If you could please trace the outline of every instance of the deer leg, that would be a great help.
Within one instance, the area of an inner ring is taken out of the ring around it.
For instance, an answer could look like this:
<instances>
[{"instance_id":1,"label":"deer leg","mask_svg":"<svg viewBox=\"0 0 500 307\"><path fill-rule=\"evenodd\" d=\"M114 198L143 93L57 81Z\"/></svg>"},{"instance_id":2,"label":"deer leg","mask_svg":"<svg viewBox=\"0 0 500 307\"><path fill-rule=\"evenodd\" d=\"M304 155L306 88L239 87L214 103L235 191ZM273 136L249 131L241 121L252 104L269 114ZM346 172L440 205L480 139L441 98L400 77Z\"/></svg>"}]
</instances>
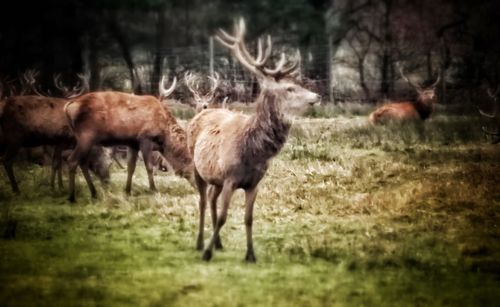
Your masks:
<instances>
[{"instance_id":1,"label":"deer leg","mask_svg":"<svg viewBox=\"0 0 500 307\"><path fill-rule=\"evenodd\" d=\"M91 194L91 196L94 199L98 198L97 197L97 195L95 187L92 181L92 179L89 170L88 155L82 162L81 160L80 167L81 169L88 186Z\"/></svg>"},{"instance_id":2,"label":"deer leg","mask_svg":"<svg viewBox=\"0 0 500 307\"><path fill-rule=\"evenodd\" d=\"M127 178L126 186L125 190L127 195L130 195L131 191L132 177L135 171L138 154L138 150L135 148L129 147L127 153L127 173L128 171Z\"/></svg>"},{"instance_id":3,"label":"deer leg","mask_svg":"<svg viewBox=\"0 0 500 307\"><path fill-rule=\"evenodd\" d=\"M60 146L56 146L55 145L54 150L52 157L51 181L51 188L55 190L55 178L57 173L58 179L58 185L59 189L62 189L62 183L61 164L62 156L61 158L62 153L62 149Z\"/></svg>"},{"instance_id":4,"label":"deer leg","mask_svg":"<svg viewBox=\"0 0 500 307\"><path fill-rule=\"evenodd\" d=\"M20 192L19 188L16 181L13 170L13 161L20 147L16 146L10 146L6 149L5 154L3 160L3 164L10 182L11 186L12 189L14 193L19 194Z\"/></svg>"},{"instance_id":5,"label":"deer leg","mask_svg":"<svg viewBox=\"0 0 500 307\"><path fill-rule=\"evenodd\" d=\"M207 184L199 175L195 169L195 181L200 195L199 204L199 229L196 246L196 250L203 250L204 244L204 223L205 219L206 199L206 192Z\"/></svg>"},{"instance_id":6,"label":"deer leg","mask_svg":"<svg viewBox=\"0 0 500 307\"><path fill-rule=\"evenodd\" d=\"M59 165L57 169L57 175L58 185L59 189L63 189L64 185L63 187L62 172L62 156L59 161Z\"/></svg>"},{"instance_id":7,"label":"deer leg","mask_svg":"<svg viewBox=\"0 0 500 307\"><path fill-rule=\"evenodd\" d=\"M247 242L247 250L245 260L248 262L256 262L256 258L254 254L253 245L252 233L253 215L253 208L254 204L257 194L257 187L253 188L254 189L245 190L245 206L246 204L245 213L245 218L244 216L245 222Z\"/></svg>"},{"instance_id":8,"label":"deer leg","mask_svg":"<svg viewBox=\"0 0 500 307\"><path fill-rule=\"evenodd\" d=\"M210 200L211 215L213 227L213 229L215 229L217 220L217 200L222 190L221 186L210 185L208 188L209 202ZM223 246L221 242L220 236L215 237L215 249L219 250L223 249Z\"/></svg>"},{"instance_id":9,"label":"deer leg","mask_svg":"<svg viewBox=\"0 0 500 307\"><path fill-rule=\"evenodd\" d=\"M217 222L214 231L213 235L207 248L204 252L202 258L203 260L208 261L212 258L212 251L215 244L215 241L219 234L222 227L225 223L227 218L227 214L232 196L234 192L233 184L229 182L225 182L223 186L221 194L222 196L222 200L223 206L220 214L217 218Z\"/></svg>"},{"instance_id":10,"label":"deer leg","mask_svg":"<svg viewBox=\"0 0 500 307\"><path fill-rule=\"evenodd\" d=\"M153 172L152 154L153 144L150 140L143 140L140 144L140 149L143 156L143 158L147 173L149 182L150 190L156 192L157 190L155 186Z\"/></svg>"},{"instance_id":11,"label":"deer leg","mask_svg":"<svg viewBox=\"0 0 500 307\"><path fill-rule=\"evenodd\" d=\"M81 162L88 160L87 158L90 150L91 146L90 142L83 142L79 141L71 154L68 159L69 181L69 196L68 200L73 203L76 201L75 194L75 180L76 170L78 166L84 164ZM83 172L83 167L82 170ZM89 187L90 189L90 184Z\"/></svg>"}]
</instances>

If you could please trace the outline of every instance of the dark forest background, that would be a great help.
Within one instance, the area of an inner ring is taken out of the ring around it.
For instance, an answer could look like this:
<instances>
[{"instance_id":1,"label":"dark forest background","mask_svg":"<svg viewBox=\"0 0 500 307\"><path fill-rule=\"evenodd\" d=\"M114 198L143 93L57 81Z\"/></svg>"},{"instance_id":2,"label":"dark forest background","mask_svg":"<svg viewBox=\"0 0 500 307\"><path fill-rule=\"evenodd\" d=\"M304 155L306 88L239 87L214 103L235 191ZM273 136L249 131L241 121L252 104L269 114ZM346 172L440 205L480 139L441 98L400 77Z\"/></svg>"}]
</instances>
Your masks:
<instances>
[{"instance_id":1,"label":"dark forest background","mask_svg":"<svg viewBox=\"0 0 500 307\"><path fill-rule=\"evenodd\" d=\"M473 90L486 86L495 87L500 81L500 3L493 0L302 0L250 0L240 1L218 0L209 1L195 0L174 1L154 0L113 0L99 1L69 0L29 1L20 0L4 4L0 13L0 75L5 80L14 80L27 69L40 70L40 87L50 91L53 75L60 72L69 83L78 73L87 72L90 76L90 86L92 90L108 88L155 94L161 74L180 75L191 68L206 73L209 69L209 38L220 26L228 30L237 16L243 16L247 21L249 42L264 34L272 34L276 51L300 47L304 77L326 97L334 91L335 97L354 96L370 101L394 95L400 78L397 68L398 63L403 63L406 70L419 76L423 82L433 79L439 73L446 77L440 90L442 100L454 100L448 93L465 91L474 96ZM233 81L227 85L234 86L246 77L234 77L237 64L233 63L228 53L216 44L215 49L216 70L222 71L222 76Z\"/></svg>"}]
</instances>

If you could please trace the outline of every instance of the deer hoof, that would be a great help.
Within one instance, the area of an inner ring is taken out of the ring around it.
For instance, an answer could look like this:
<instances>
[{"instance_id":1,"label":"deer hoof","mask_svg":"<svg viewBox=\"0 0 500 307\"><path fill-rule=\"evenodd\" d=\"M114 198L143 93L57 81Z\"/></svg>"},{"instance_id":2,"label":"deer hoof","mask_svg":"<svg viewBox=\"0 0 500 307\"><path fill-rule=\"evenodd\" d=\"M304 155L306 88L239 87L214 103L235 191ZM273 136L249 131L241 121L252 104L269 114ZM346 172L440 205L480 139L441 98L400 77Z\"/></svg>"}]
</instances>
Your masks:
<instances>
[{"instance_id":1,"label":"deer hoof","mask_svg":"<svg viewBox=\"0 0 500 307\"><path fill-rule=\"evenodd\" d=\"M202 257L202 260L206 261L210 261L212 257L212 251L210 250L205 250Z\"/></svg>"},{"instance_id":2,"label":"deer hoof","mask_svg":"<svg viewBox=\"0 0 500 307\"><path fill-rule=\"evenodd\" d=\"M218 250L222 250L223 248L223 246L220 240L221 239L217 239L215 242L215 249Z\"/></svg>"}]
</instances>

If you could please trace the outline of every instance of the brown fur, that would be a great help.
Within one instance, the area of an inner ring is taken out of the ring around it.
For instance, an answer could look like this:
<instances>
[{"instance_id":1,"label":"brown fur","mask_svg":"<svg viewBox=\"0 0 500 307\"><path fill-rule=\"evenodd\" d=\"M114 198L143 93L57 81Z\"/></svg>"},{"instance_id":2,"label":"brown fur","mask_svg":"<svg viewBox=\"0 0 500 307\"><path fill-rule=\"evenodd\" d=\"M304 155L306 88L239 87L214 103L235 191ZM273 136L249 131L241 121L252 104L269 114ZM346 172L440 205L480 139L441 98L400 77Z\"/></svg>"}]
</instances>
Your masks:
<instances>
[{"instance_id":1,"label":"brown fur","mask_svg":"<svg viewBox=\"0 0 500 307\"><path fill-rule=\"evenodd\" d=\"M32 147L44 145L53 145L58 146L58 154L53 157L53 164L52 185L54 181L54 172L60 165L60 150L64 147L70 146L74 141L69 125L67 123L63 110L65 104L68 100L48 97L34 96L15 96L7 99L5 103L0 121L1 130L10 132L4 133L3 140L5 150L5 154L3 163L10 181L13 191L19 194L19 189L12 168L13 161L20 147Z\"/></svg>"},{"instance_id":2,"label":"brown fur","mask_svg":"<svg viewBox=\"0 0 500 307\"><path fill-rule=\"evenodd\" d=\"M186 145L186 133L178 124L170 112L162 105L158 99L152 96L138 96L131 94L116 92L97 92L84 95L68 103L65 108L66 114L76 136L77 146L69 159L70 173L70 200L75 201L74 186L74 172L77 165L85 161L90 147L95 144L110 145L124 145L129 146L128 177L126 191L130 194L131 181L137 158L137 150L141 150L147 170L151 189L155 190L150 159L152 150L159 148L165 158L172 166L176 173L188 179L192 179L192 160ZM89 186L92 196L97 196L89 176Z\"/></svg>"},{"instance_id":3,"label":"brown fur","mask_svg":"<svg viewBox=\"0 0 500 307\"><path fill-rule=\"evenodd\" d=\"M44 149L48 147L54 147L50 154L52 167L51 174L51 186L55 188L55 179L57 174L58 180L58 186L62 188L62 174L61 170L62 156L62 150L74 147L75 141L69 125L64 111L64 107L68 100L50 97L36 96L15 96L6 100L2 103L4 116L0 116L0 131L11 131L4 136L0 134L0 151L5 150L4 165L10 181L13 191L20 192L12 168L12 163L20 148L25 147L32 148L43 146ZM109 172L107 168L100 167L105 163L104 155L96 154L103 152L103 148L92 148L93 153L89 160L92 171L97 174L101 181L109 181Z\"/></svg>"}]
</instances>

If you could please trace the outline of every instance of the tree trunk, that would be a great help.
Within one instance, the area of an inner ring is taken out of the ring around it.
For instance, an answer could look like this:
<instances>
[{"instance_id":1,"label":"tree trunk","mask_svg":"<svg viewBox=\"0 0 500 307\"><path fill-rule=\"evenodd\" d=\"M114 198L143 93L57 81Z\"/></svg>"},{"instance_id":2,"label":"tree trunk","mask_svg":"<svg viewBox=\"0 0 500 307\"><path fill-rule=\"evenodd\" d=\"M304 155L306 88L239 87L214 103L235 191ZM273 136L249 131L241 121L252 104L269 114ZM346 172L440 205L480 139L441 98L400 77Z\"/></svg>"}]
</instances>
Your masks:
<instances>
[{"instance_id":1,"label":"tree trunk","mask_svg":"<svg viewBox=\"0 0 500 307\"><path fill-rule=\"evenodd\" d=\"M387 97L390 92L390 80L391 76L390 72L392 63L392 43L391 22L392 4L392 0L385 0L384 3L386 9L384 18L383 27L384 34L383 39L383 50L381 72L381 85L380 92L382 97Z\"/></svg>"},{"instance_id":2,"label":"tree trunk","mask_svg":"<svg viewBox=\"0 0 500 307\"><path fill-rule=\"evenodd\" d=\"M108 21L108 25L110 32L116 40L121 50L123 58L126 63L130 75L133 92L140 95L144 93L143 92L142 86L135 73L136 69L132 56L130 48L130 45L121 29L118 20L117 12L113 12L111 17Z\"/></svg>"},{"instance_id":3,"label":"tree trunk","mask_svg":"<svg viewBox=\"0 0 500 307\"><path fill-rule=\"evenodd\" d=\"M151 87L150 91L152 95L159 96L159 91L158 86L161 79L163 65L164 55L163 53L165 45L166 29L166 5L164 4L159 7L157 14L157 18L158 18L156 26L156 47L152 73L151 80Z\"/></svg>"},{"instance_id":4,"label":"tree trunk","mask_svg":"<svg viewBox=\"0 0 500 307\"><path fill-rule=\"evenodd\" d=\"M88 67L90 74L89 87L90 91L94 91L101 90L102 83L100 71L99 60L99 48L97 43L97 39L95 35L91 35L88 39Z\"/></svg>"}]
</instances>

